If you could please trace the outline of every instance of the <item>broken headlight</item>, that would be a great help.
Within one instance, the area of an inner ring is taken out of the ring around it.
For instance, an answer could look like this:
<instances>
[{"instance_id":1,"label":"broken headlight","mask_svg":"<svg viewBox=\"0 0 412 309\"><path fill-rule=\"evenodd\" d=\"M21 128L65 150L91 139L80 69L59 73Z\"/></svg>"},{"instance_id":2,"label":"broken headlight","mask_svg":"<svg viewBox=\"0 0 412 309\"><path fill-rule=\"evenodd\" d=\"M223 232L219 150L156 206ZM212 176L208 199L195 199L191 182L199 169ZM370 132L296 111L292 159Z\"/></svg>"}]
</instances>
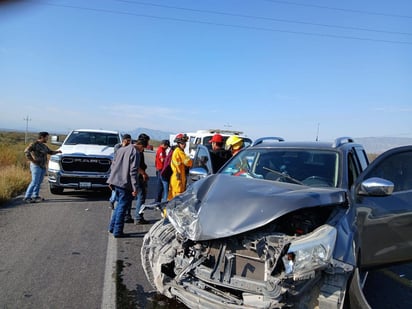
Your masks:
<instances>
[{"instance_id":1,"label":"broken headlight","mask_svg":"<svg viewBox=\"0 0 412 309\"><path fill-rule=\"evenodd\" d=\"M167 215L170 221L177 231L182 235L191 239L195 239L198 235L199 231L198 220L198 214L200 202L194 194L186 194L182 195L179 195L169 202L167 206Z\"/></svg>"},{"instance_id":2,"label":"broken headlight","mask_svg":"<svg viewBox=\"0 0 412 309\"><path fill-rule=\"evenodd\" d=\"M283 258L286 274L292 274L296 277L303 276L319 268L325 267L329 264L335 244L337 233L336 229L334 227L327 225L323 225L315 230L311 233L301 237L292 242L287 253Z\"/></svg>"}]
</instances>

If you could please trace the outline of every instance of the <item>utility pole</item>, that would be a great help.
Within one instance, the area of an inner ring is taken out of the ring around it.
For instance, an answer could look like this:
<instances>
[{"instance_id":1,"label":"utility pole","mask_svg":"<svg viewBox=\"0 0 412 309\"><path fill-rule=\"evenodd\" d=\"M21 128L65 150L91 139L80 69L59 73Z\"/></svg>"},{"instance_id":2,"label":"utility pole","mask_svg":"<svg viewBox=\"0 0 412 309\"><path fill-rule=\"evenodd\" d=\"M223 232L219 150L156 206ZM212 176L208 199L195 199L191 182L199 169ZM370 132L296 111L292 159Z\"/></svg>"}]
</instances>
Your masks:
<instances>
[{"instance_id":1,"label":"utility pole","mask_svg":"<svg viewBox=\"0 0 412 309\"><path fill-rule=\"evenodd\" d=\"M26 125L25 136L25 144L27 144L28 128L28 122L31 121L31 120L27 114L26 118L22 119L26 121Z\"/></svg>"}]
</instances>

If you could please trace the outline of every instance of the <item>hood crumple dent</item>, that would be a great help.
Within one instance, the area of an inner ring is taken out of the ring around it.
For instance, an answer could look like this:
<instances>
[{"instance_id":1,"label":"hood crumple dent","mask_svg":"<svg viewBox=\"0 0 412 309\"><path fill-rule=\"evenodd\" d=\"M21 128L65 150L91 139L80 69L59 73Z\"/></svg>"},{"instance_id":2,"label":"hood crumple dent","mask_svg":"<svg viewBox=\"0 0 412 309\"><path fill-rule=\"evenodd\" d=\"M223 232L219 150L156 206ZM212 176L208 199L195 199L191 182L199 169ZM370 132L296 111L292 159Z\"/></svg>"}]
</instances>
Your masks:
<instances>
[{"instance_id":1,"label":"hood crumple dent","mask_svg":"<svg viewBox=\"0 0 412 309\"><path fill-rule=\"evenodd\" d=\"M185 237L194 241L222 238L238 234L263 226L287 213L303 208L318 206L327 206L345 202L345 190L333 188L317 188L293 184L219 174L215 174L194 183L183 193L169 202L167 206L167 216L177 231Z\"/></svg>"}]
</instances>

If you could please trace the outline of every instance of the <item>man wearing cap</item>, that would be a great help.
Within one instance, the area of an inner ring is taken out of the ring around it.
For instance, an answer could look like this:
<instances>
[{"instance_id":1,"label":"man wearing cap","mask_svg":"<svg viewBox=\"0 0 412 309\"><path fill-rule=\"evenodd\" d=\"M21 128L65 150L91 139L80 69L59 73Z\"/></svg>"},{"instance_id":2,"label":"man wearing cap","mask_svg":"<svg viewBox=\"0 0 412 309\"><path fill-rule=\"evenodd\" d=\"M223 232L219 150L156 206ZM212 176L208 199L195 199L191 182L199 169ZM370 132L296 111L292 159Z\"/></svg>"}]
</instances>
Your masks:
<instances>
[{"instance_id":1,"label":"man wearing cap","mask_svg":"<svg viewBox=\"0 0 412 309\"><path fill-rule=\"evenodd\" d=\"M140 160L140 155L133 145L130 144L119 148L112 163L110 176L107 181L108 184L115 188L117 196L117 205L114 211L113 211L109 226L109 232L113 233L114 237L124 237L123 229L124 227L124 219L127 209L131 208L133 198L137 196L139 188L138 187L138 179Z\"/></svg>"},{"instance_id":2,"label":"man wearing cap","mask_svg":"<svg viewBox=\"0 0 412 309\"><path fill-rule=\"evenodd\" d=\"M223 144L224 144L222 135L218 133L215 133L209 142L212 146L211 154L211 158L213 171L215 174L225 162L231 157L231 153L223 148Z\"/></svg>"},{"instance_id":3,"label":"man wearing cap","mask_svg":"<svg viewBox=\"0 0 412 309\"><path fill-rule=\"evenodd\" d=\"M114 161L117 151L122 147L128 146L131 142L131 135L129 134L124 134L122 137L122 142L115 145L114 148L114 152L113 161ZM114 209L115 202L117 201L117 197L115 187L113 187L109 185L109 188L112 190L110 199L109 200L111 207L111 209Z\"/></svg>"},{"instance_id":4,"label":"man wearing cap","mask_svg":"<svg viewBox=\"0 0 412 309\"><path fill-rule=\"evenodd\" d=\"M162 201L167 201L168 193L169 182L165 179L162 177L161 172L163 168L167 150L170 146L170 144L169 140L162 140L161 143L156 152L155 161L156 172L157 182L157 195L155 201L155 203L159 203Z\"/></svg>"},{"instance_id":5,"label":"man wearing cap","mask_svg":"<svg viewBox=\"0 0 412 309\"><path fill-rule=\"evenodd\" d=\"M136 149L139 151L140 155L139 178L138 186L139 190L136 199L136 206L134 224L145 224L150 223L144 219L144 211L145 207L144 205L146 200L149 176L146 172L147 166L145 163L144 150L148 145L150 138L147 134L143 133L139 135L139 136L135 144Z\"/></svg>"}]
</instances>

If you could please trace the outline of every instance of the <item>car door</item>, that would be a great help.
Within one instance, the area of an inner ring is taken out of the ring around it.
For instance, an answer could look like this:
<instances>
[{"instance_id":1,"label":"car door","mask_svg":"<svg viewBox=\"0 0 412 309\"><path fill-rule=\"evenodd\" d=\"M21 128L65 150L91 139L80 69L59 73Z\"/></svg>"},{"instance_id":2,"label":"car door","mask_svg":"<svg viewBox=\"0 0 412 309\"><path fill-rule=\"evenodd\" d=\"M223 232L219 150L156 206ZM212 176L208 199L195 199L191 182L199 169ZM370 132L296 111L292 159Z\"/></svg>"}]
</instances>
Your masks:
<instances>
[{"instance_id":1,"label":"car door","mask_svg":"<svg viewBox=\"0 0 412 309\"><path fill-rule=\"evenodd\" d=\"M189 184L195 181L205 177L213 173L211 158L210 152L208 148L202 145L198 145L195 154L194 154L192 167L189 171Z\"/></svg>"},{"instance_id":2,"label":"car door","mask_svg":"<svg viewBox=\"0 0 412 309\"><path fill-rule=\"evenodd\" d=\"M384 153L374 160L358 178L355 183L353 194L357 216L356 223L358 234L360 254L361 268L389 265L395 263L412 261L412 146L405 146L392 149Z\"/></svg>"}]
</instances>

